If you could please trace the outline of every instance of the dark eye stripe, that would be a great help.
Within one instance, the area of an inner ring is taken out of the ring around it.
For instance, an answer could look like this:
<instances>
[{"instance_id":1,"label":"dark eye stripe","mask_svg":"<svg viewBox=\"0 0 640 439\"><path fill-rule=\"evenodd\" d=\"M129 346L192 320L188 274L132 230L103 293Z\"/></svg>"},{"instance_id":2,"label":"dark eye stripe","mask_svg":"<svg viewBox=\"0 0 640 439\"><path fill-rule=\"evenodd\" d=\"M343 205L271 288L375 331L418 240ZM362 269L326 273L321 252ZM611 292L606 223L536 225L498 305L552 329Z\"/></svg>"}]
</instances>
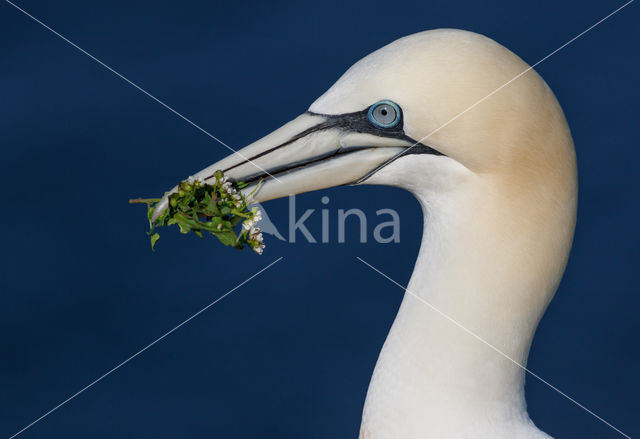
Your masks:
<instances>
[{"instance_id":1,"label":"dark eye stripe","mask_svg":"<svg viewBox=\"0 0 640 439\"><path fill-rule=\"evenodd\" d=\"M251 157L249 157L247 161L241 162L222 171L226 172L250 161L253 161L287 145L314 132L320 131L333 128L340 128L356 132L376 135L382 137L394 138L410 142L416 145L408 149L407 154L428 154L443 155L430 147L417 142L404 133L402 115L400 108L398 106L398 111L399 115L398 120L394 126L387 128L383 128L373 124L368 118L368 114L372 107L358 112L331 115L306 111L307 114L324 117L326 120L301 132L284 142Z\"/></svg>"}]
</instances>

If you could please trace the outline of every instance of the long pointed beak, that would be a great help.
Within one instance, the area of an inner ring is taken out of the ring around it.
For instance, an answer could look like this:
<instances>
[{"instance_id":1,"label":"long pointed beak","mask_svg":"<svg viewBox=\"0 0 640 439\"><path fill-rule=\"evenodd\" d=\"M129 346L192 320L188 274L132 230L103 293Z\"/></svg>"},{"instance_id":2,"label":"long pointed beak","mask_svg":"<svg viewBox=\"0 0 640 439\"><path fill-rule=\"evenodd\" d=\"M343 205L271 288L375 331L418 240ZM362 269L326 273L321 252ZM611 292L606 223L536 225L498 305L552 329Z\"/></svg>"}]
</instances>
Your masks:
<instances>
[{"instance_id":1,"label":"long pointed beak","mask_svg":"<svg viewBox=\"0 0 640 439\"><path fill-rule=\"evenodd\" d=\"M383 136L361 130L353 126L354 113L340 116L321 115L310 113L305 113L270 134L200 171L193 176L207 182L212 180L215 171L220 170L232 180L249 183L242 193L251 193L260 185L253 195L254 201L259 202L340 185L356 183L399 155L414 143L405 135ZM154 211L154 220L168 207L168 199L166 195Z\"/></svg>"}]
</instances>

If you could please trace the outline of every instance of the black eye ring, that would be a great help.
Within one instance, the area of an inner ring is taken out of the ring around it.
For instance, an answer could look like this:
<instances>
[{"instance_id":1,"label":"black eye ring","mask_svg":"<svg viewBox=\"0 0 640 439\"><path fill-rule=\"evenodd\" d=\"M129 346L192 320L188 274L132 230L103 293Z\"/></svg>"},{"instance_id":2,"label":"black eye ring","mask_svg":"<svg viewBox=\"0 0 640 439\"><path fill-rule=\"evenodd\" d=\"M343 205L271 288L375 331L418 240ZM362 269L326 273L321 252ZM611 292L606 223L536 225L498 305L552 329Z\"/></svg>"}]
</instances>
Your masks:
<instances>
[{"instance_id":1,"label":"black eye ring","mask_svg":"<svg viewBox=\"0 0 640 439\"><path fill-rule=\"evenodd\" d=\"M400 122L401 116L401 112L399 106L390 100L381 100L372 105L367 112L367 117L370 122L377 127L384 129L393 128Z\"/></svg>"}]
</instances>

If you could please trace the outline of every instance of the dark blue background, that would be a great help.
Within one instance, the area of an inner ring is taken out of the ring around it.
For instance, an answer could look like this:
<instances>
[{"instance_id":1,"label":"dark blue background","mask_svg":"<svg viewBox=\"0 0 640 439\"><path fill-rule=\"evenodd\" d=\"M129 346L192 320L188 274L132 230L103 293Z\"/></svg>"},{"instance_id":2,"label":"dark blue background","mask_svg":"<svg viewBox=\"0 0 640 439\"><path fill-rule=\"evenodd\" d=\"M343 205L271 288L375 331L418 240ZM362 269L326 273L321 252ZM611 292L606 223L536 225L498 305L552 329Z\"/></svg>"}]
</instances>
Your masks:
<instances>
[{"instance_id":1,"label":"dark blue background","mask_svg":"<svg viewBox=\"0 0 640 439\"><path fill-rule=\"evenodd\" d=\"M358 207L373 216L377 209L391 207L402 213L401 244L357 244L355 223L347 243L330 245L288 244L270 238L264 257L224 248L216 242L166 230L155 254L149 250L143 207L126 205L128 197L157 195L180 179L229 154L227 150L3 1L0 5L0 433L6 438L279 256L285 259L21 435L25 438L111 437L356 438L367 385L378 353L402 297L402 291L354 259L359 255L404 284L408 281L418 249L422 219L418 203L406 191L374 187L340 188L298 196L298 209L321 208L320 197L329 195L335 227L336 209ZM356 60L400 36L431 28L456 27L487 34L532 64L619 6L622 2L494 1L392 1L294 3L278 2L53 2L20 0L17 4L237 149L301 113ZM564 280L537 332L529 363L530 368L630 435L639 434L639 318L638 129L639 7L633 4L536 68L555 91L571 125L578 153L580 176L579 218L574 248ZM526 394L532 419L546 432L561 438L616 438L621 436L530 376ZM287 199L265 205L277 226L287 227ZM319 234L319 212L307 223Z\"/></svg>"}]
</instances>

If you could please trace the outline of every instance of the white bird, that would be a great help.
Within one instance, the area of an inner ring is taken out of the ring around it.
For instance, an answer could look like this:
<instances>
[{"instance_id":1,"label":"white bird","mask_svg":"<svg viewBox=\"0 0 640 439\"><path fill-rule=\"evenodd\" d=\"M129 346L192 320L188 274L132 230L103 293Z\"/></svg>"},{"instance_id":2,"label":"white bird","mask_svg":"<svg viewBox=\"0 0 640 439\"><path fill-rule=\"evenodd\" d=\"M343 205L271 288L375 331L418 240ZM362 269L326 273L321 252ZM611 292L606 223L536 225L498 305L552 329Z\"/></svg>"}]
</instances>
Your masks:
<instances>
[{"instance_id":1,"label":"white bird","mask_svg":"<svg viewBox=\"0 0 640 439\"><path fill-rule=\"evenodd\" d=\"M460 30L443 29L419 33L397 40L358 61L302 115L267 136L195 175L207 180L220 168L231 178L253 183L265 179L255 199L259 202L298 193L347 184L391 185L409 190L421 202L425 217L421 249L405 297L378 359L365 402L360 433L360 439L467 438L549 438L529 419L524 394L525 365L536 326L555 292L567 261L576 219L577 177L574 147L565 117L552 91L534 69L526 72L528 65L503 46L484 36Z\"/></svg>"}]
</instances>

